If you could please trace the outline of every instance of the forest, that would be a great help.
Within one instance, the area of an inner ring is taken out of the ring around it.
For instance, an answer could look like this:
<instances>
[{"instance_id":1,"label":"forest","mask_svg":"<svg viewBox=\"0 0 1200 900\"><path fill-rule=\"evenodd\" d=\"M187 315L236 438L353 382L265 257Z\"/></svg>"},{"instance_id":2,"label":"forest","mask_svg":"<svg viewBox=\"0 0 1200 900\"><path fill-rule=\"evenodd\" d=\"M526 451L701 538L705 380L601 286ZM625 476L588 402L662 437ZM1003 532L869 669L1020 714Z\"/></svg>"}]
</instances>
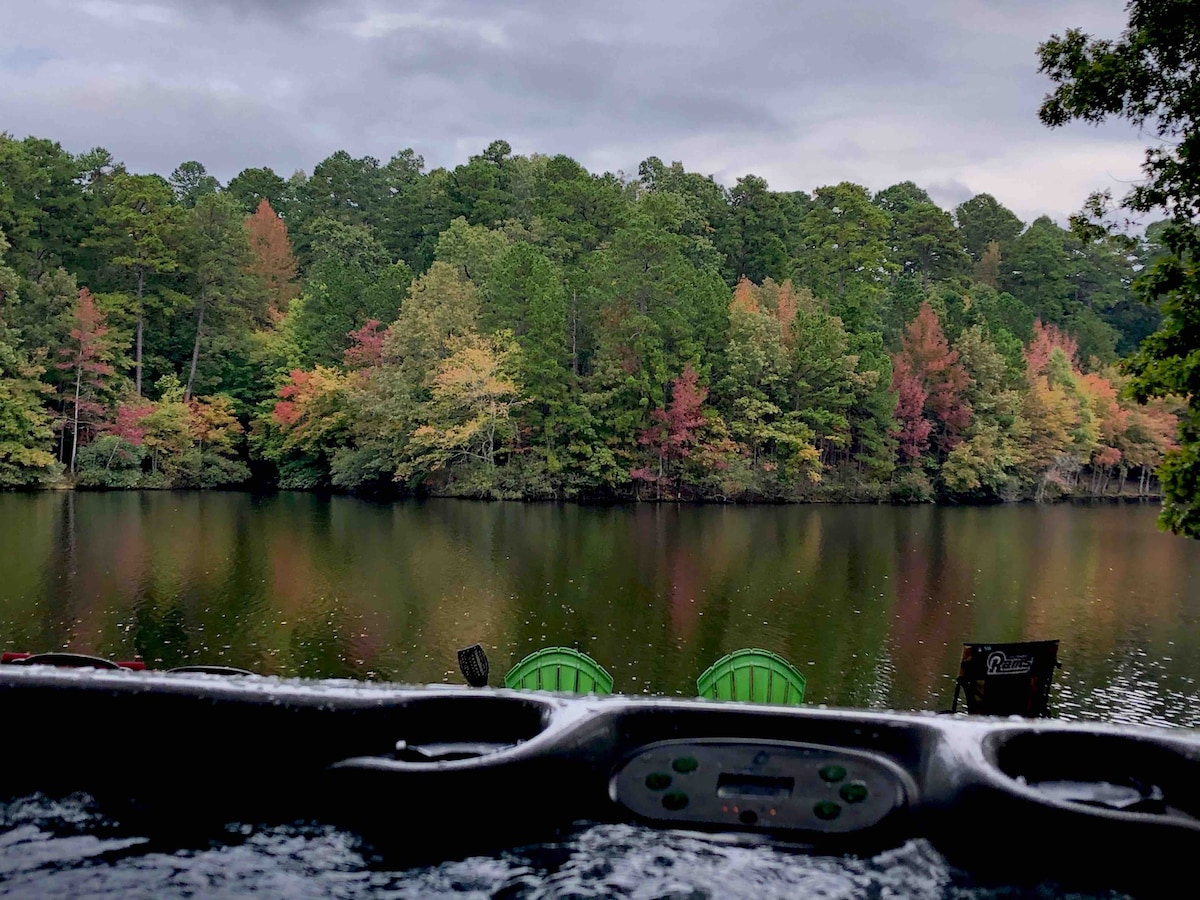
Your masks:
<instances>
[{"instance_id":1,"label":"forest","mask_svg":"<svg viewBox=\"0 0 1200 900\"><path fill-rule=\"evenodd\" d=\"M525 499L982 502L1155 492L1154 472L1176 441L1182 402L1172 395L1135 403L1120 362L1160 325L1161 311L1132 292L1137 274L1165 254L1159 222L1136 234L1019 218L995 197L981 193L947 212L911 181L874 192L851 182L783 193L751 174L728 186L652 156L629 173L592 173L568 156L517 155L501 140L454 168L431 168L410 149L385 161L341 152L286 178L268 168L246 168L224 186L197 161L183 162L168 177L130 172L104 148L73 155L51 139L0 134L0 487L159 488L262 488Z\"/></svg>"}]
</instances>

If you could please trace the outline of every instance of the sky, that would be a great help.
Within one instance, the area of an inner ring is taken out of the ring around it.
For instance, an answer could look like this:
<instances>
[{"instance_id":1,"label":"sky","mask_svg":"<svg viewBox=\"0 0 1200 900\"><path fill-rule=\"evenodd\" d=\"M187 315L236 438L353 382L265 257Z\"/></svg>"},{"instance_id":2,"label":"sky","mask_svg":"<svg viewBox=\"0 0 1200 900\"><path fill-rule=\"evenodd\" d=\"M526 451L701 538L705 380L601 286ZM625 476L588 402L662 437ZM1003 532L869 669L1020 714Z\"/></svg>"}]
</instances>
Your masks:
<instances>
[{"instance_id":1,"label":"sky","mask_svg":"<svg viewBox=\"0 0 1200 900\"><path fill-rule=\"evenodd\" d=\"M135 171L167 174L182 161L196 159L224 182L245 167L270 166L285 177L340 149L384 160L410 146L432 166L456 166L501 137L518 153L567 153L594 171L636 173L639 162L652 155L732 184L748 172L764 177L775 190L805 190L849 180L875 190L912 179L946 209L979 192L992 193L1027 222L1044 213L1064 223L1093 190L1110 189L1119 197L1138 176L1145 141L1125 123L1046 129L1035 114L1051 83L1037 71L1037 43L1072 26L1106 38L1118 36L1127 18L1120 0L454 0L0 0L0 132L52 138L74 153L102 145Z\"/></svg>"}]
</instances>

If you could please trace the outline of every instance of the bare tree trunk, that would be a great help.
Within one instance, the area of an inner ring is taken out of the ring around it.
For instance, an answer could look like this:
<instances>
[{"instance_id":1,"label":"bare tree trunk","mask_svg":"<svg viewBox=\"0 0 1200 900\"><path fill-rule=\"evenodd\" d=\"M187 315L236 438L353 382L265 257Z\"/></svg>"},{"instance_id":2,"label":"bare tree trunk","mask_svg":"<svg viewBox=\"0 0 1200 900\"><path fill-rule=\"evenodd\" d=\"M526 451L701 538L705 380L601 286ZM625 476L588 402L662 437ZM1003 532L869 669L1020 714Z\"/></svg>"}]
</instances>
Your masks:
<instances>
[{"instance_id":1,"label":"bare tree trunk","mask_svg":"<svg viewBox=\"0 0 1200 900\"><path fill-rule=\"evenodd\" d=\"M79 422L80 400L82 373L82 365L77 368L77 376L75 390L73 432L73 440L70 465L71 476L75 477L76 467L76 457L78 444Z\"/></svg>"},{"instance_id":2,"label":"bare tree trunk","mask_svg":"<svg viewBox=\"0 0 1200 900\"><path fill-rule=\"evenodd\" d=\"M578 378L579 372L579 363L577 345L578 315L577 294L573 289L572 296L572 308L571 312L572 330L571 336L572 344L572 370L574 375Z\"/></svg>"},{"instance_id":3,"label":"bare tree trunk","mask_svg":"<svg viewBox=\"0 0 1200 900\"><path fill-rule=\"evenodd\" d=\"M66 403L64 402L62 406L62 426L59 431L60 438L58 456L60 462L66 462L65 449L65 442L67 427L67 420Z\"/></svg>"},{"instance_id":4,"label":"bare tree trunk","mask_svg":"<svg viewBox=\"0 0 1200 900\"><path fill-rule=\"evenodd\" d=\"M144 270L138 268L137 273L137 314L135 348L135 393L139 398L142 394L142 369L143 347L143 329L144 317L143 304Z\"/></svg>"},{"instance_id":5,"label":"bare tree trunk","mask_svg":"<svg viewBox=\"0 0 1200 900\"><path fill-rule=\"evenodd\" d=\"M192 388L197 368L199 355L206 301L202 293L199 308L195 339L194 344L189 374L184 393L184 402L190 401L192 395Z\"/></svg>"}]
</instances>

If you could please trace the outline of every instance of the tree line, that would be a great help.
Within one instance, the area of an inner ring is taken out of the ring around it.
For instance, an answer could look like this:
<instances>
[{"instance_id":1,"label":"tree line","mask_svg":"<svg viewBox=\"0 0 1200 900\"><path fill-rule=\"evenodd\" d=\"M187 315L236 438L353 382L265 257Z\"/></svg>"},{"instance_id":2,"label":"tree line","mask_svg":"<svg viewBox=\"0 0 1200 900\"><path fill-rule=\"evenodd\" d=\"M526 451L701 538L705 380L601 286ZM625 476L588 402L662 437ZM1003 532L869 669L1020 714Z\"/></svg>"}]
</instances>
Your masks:
<instances>
[{"instance_id":1,"label":"tree line","mask_svg":"<svg viewBox=\"0 0 1200 900\"><path fill-rule=\"evenodd\" d=\"M1062 228L1046 216L1027 224L987 193L945 211L911 181L874 193L852 182L782 193L751 174L731 186L651 157L632 175L590 172L568 156L517 155L501 140L454 168L430 168L410 149L382 161L337 151L307 174L248 168L223 185L197 161L184 162L167 178L130 172L102 148L74 155L49 139L0 135L0 487L51 484L114 488L265 486L396 495L410 493L482 497L761 500L872 499L982 501L1152 491L1152 474L1175 443L1181 401L1169 395L1137 405L1118 364L1160 325L1160 310L1132 293L1137 274L1169 253L1157 224L1135 239L1100 228Z\"/></svg>"}]
</instances>

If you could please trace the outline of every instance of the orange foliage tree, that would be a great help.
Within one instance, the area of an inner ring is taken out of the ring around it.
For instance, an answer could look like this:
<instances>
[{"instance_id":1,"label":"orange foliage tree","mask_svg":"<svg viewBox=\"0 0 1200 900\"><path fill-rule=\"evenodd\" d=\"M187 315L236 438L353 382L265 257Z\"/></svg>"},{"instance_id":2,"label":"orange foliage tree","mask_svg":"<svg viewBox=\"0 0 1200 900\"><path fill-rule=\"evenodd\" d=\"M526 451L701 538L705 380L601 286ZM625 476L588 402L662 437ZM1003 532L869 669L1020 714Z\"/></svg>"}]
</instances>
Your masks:
<instances>
[{"instance_id":1,"label":"orange foliage tree","mask_svg":"<svg viewBox=\"0 0 1200 900\"><path fill-rule=\"evenodd\" d=\"M256 211L245 219L251 250L250 261L246 269L257 281L268 302L268 309L272 317L277 319L285 312L292 299L298 296L300 289L297 280L297 262L293 254L286 226L265 198L260 201Z\"/></svg>"}]
</instances>

